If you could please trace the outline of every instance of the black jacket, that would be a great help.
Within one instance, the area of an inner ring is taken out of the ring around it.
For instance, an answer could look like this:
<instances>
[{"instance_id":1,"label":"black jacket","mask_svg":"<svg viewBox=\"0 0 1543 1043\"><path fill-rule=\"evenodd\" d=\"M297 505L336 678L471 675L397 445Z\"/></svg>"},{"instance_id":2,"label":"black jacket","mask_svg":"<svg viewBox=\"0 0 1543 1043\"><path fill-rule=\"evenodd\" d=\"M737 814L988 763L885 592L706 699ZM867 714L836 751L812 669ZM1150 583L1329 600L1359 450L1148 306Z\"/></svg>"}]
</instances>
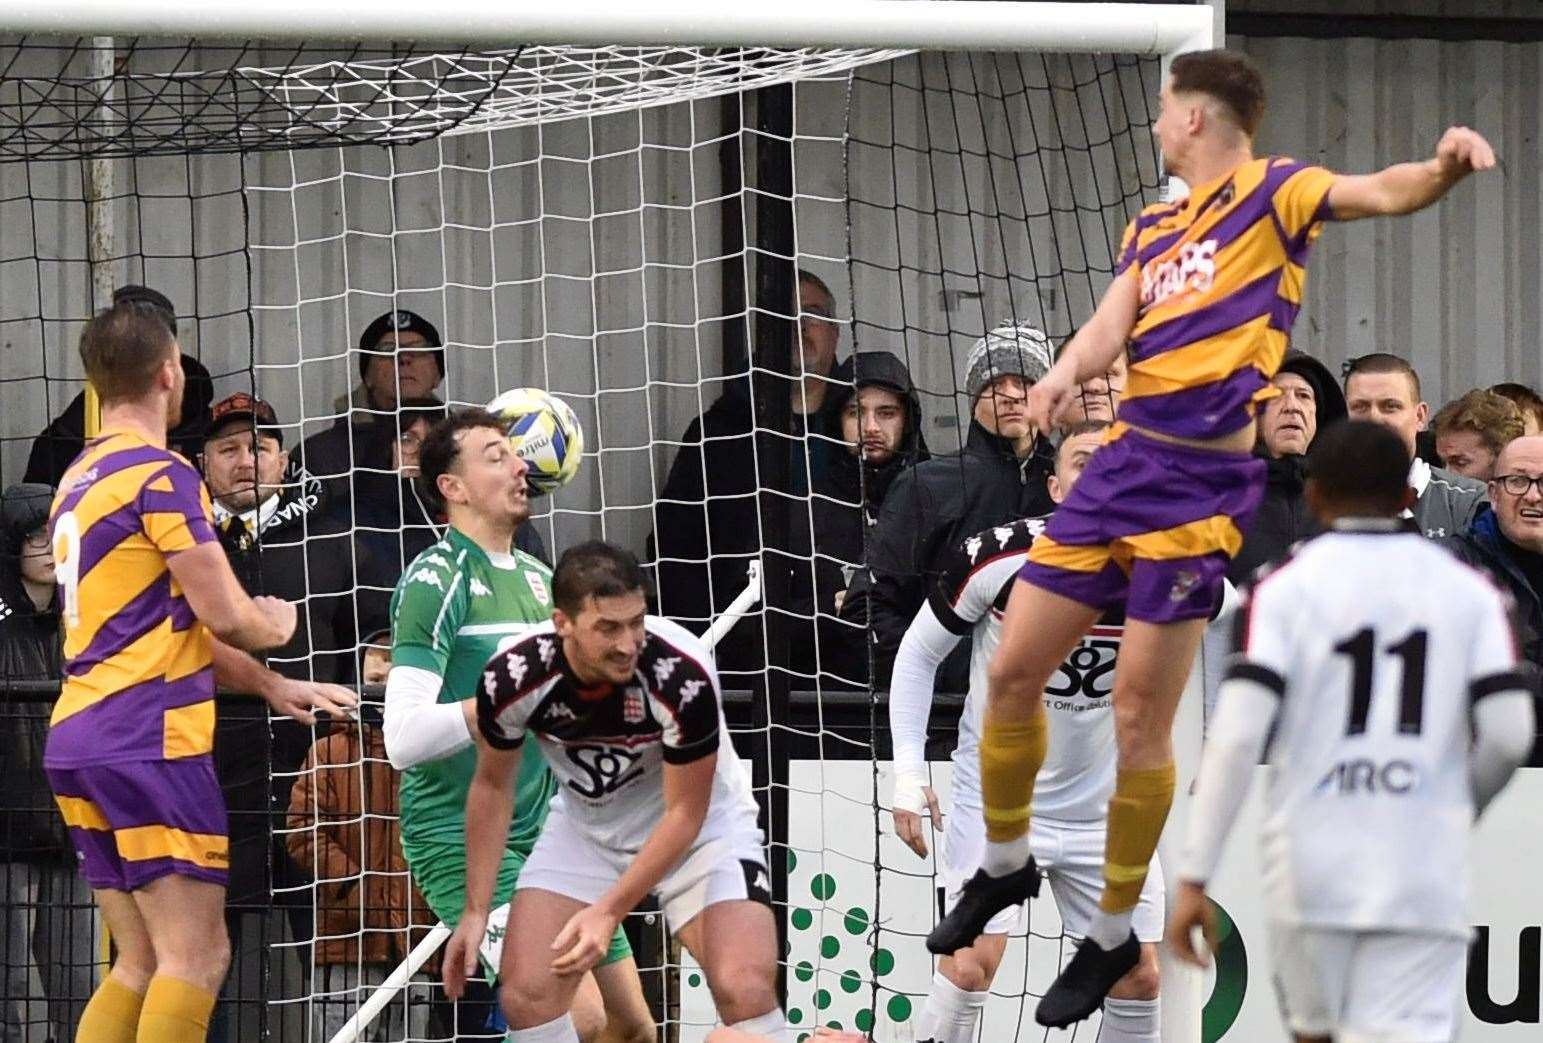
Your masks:
<instances>
[{"instance_id":1,"label":"black jacket","mask_svg":"<svg viewBox=\"0 0 1543 1043\"><path fill-rule=\"evenodd\" d=\"M1261 439L1255 453L1267 462L1267 481L1261 504L1238 553L1229 565L1227 574L1233 585L1242 586L1264 564L1282 560L1293 545L1322 531L1305 502L1306 457L1293 455L1276 459L1270 457ZM1316 406L1316 431L1321 431L1348 415L1343 392L1331 373L1321 362L1301 351L1290 350L1279 372L1298 374L1313 387Z\"/></svg>"},{"instance_id":2,"label":"black jacket","mask_svg":"<svg viewBox=\"0 0 1543 1043\"><path fill-rule=\"evenodd\" d=\"M1515 603L1518 638L1523 656L1532 663L1543 667L1543 589L1537 581L1543 577L1543 557L1524 550L1506 538L1500 529L1497 514L1486 510L1475 519L1468 531L1439 540L1462 561L1488 572L1511 596Z\"/></svg>"},{"instance_id":3,"label":"black jacket","mask_svg":"<svg viewBox=\"0 0 1543 1043\"><path fill-rule=\"evenodd\" d=\"M356 606L368 617L385 613L356 598L356 556L351 533L324 512L325 496L318 482L304 478L300 483L283 487L276 510L255 536L233 519L217 525L219 536L236 576L248 594L277 596L300 608L295 634L287 644L265 654L269 667L288 677L328 682L351 681L356 647ZM258 699L221 699L216 707L215 765L229 811L231 847L230 900L234 905L265 901L268 891L269 831L288 806L289 788L315 736L312 730L286 717L269 722L268 707Z\"/></svg>"},{"instance_id":4,"label":"black jacket","mask_svg":"<svg viewBox=\"0 0 1543 1043\"><path fill-rule=\"evenodd\" d=\"M781 452L789 459L789 483L774 503L787 511L787 540L765 540L770 567L786 568L791 576L800 566L794 546L807 546L807 537L798 539L799 520L808 518L808 474L818 484L836 448L829 436L838 434L828 397L823 409L807 418L794 416L795 430L786 434L756 428L751 400L744 382L733 383L708 411L688 426L656 503L656 526L653 541L658 612L700 633L746 586L748 565L763 551L763 533L781 528L783 518L761 518L760 493L764 484L764 462ZM758 625L747 619L732 631L716 650L720 670L757 671L766 663Z\"/></svg>"},{"instance_id":5,"label":"black jacket","mask_svg":"<svg viewBox=\"0 0 1543 1043\"><path fill-rule=\"evenodd\" d=\"M1323 531L1305 502L1306 459L1302 456L1292 455L1276 459L1266 457L1267 479L1262 501L1238 553L1229 564L1227 576L1235 586L1242 586L1265 564L1282 560L1295 544Z\"/></svg>"},{"instance_id":6,"label":"black jacket","mask_svg":"<svg viewBox=\"0 0 1543 1043\"><path fill-rule=\"evenodd\" d=\"M16 701L4 693L7 681L58 681L62 675L61 633L56 590L54 603L42 612L37 611L21 584L17 548L9 535L0 531L0 861L71 863L72 847L41 765L52 706L52 700Z\"/></svg>"},{"instance_id":7,"label":"black jacket","mask_svg":"<svg viewBox=\"0 0 1543 1043\"><path fill-rule=\"evenodd\" d=\"M84 393L80 393L36 438L30 450L24 481L57 487L60 478L84 447ZM202 450L213 394L213 384L207 369L193 357L184 354L182 358L185 380L181 422L168 433L168 447L194 460Z\"/></svg>"},{"instance_id":8,"label":"black jacket","mask_svg":"<svg viewBox=\"0 0 1543 1043\"><path fill-rule=\"evenodd\" d=\"M1055 450L1046 439L1037 440L1030 454L1020 461L1013 453L1011 443L972 421L963 451L933 458L902 473L890 487L868 545L868 568L855 574L843 605L842 619L871 628L874 686L887 688L899 642L935 582L951 548L967 537L992 526L1024 517L1047 515L1054 509L1046 484L1054 469ZM938 690L964 693L968 686L969 649L966 642L940 667Z\"/></svg>"},{"instance_id":9,"label":"black jacket","mask_svg":"<svg viewBox=\"0 0 1543 1043\"><path fill-rule=\"evenodd\" d=\"M829 684L863 687L867 677L867 658L863 630L855 623L837 618L837 595L846 590L852 573L865 561L866 543L888 492L897 477L908 468L931 457L923 435L920 402L907 366L891 352L865 351L854 354L834 370L831 378L844 384L834 396L829 413L835 425L859 386L882 386L898 392L906 401L907 415L900 447L892 458L881 466L870 466L850 450L835 451L814 491L807 530L808 553L795 575L792 593L794 620L811 622L811 626L798 628L790 658L801 672L813 674L817 665Z\"/></svg>"}]
</instances>

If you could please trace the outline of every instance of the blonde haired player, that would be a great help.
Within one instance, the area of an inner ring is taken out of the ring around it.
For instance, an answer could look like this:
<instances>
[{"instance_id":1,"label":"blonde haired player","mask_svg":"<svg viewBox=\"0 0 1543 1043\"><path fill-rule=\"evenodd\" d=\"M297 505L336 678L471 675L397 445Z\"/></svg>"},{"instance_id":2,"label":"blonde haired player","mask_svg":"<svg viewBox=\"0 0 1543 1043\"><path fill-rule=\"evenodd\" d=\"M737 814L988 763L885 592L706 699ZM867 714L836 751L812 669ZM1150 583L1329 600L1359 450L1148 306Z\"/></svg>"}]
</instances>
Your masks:
<instances>
[{"instance_id":1,"label":"blonde haired player","mask_svg":"<svg viewBox=\"0 0 1543 1043\"><path fill-rule=\"evenodd\" d=\"M1265 463L1252 455L1257 404L1268 397L1302 299L1308 250L1326 221L1409 213L1434 203L1467 174L1495 166L1494 152L1481 136L1461 126L1445 132L1432 158L1363 176L1342 176L1280 157L1254 157L1253 138L1265 111L1263 80L1247 56L1217 49L1180 55L1171 64L1155 129L1166 168L1190 186L1186 198L1146 208L1127 230L1112 281L1097 309L1029 394L1028 409L1039 430L1049 430L1082 380L1102 372L1127 347L1131 364L1115 431L1034 545L1004 614L1002 642L990 670L990 698L980 745L983 804L988 840L983 867L927 941L931 951L944 955L971 944L995 912L1024 900L1037 877L1028 842L1034 781L1046 752L1045 684L1105 609L1123 598L1127 620L1114 686L1118 766L1108 817L1103 896L1087 937L1040 1001L1035 1020L1059 1028L1089 1016L1141 956L1130 922L1174 794L1171 723L1229 560L1237 550L1264 491Z\"/></svg>"},{"instance_id":2,"label":"blonde haired player","mask_svg":"<svg viewBox=\"0 0 1543 1043\"><path fill-rule=\"evenodd\" d=\"M1299 1043L1447 1043L1454 1038L1469 941L1467 854L1472 822L1526 758L1534 739L1533 676L1520 670L1506 597L1484 577L1404 525L1398 517L1414 498L1405 481L1410 457L1398 435L1370 422L1349 421L1318 434L1305 495L1327 531L1256 583L1240 616L1238 648L1222 685L1189 818L1188 840L1169 938L1179 956L1201 965L1191 939L1196 926L1214 935L1213 915L1205 890L1261 758L1270 771L1261 837L1270 948L1282 1011Z\"/></svg>"}]
</instances>

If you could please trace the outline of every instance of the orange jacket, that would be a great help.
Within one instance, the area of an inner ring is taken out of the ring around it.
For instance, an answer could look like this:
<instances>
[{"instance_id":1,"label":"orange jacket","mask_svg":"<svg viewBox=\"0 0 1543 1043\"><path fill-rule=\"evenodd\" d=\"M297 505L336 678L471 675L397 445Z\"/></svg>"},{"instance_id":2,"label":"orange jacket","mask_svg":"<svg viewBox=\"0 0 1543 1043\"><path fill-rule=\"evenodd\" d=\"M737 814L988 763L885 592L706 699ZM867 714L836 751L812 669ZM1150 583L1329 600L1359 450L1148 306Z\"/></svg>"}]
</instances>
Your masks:
<instances>
[{"instance_id":1,"label":"orange jacket","mask_svg":"<svg viewBox=\"0 0 1543 1043\"><path fill-rule=\"evenodd\" d=\"M430 927L437 921L410 879L400 843L398 777L386 759L383 736L378 728L348 723L313 744L292 792L288 816L287 849L300 868L316 880L316 917L315 960L317 964L399 962L426 932L410 928Z\"/></svg>"}]
</instances>

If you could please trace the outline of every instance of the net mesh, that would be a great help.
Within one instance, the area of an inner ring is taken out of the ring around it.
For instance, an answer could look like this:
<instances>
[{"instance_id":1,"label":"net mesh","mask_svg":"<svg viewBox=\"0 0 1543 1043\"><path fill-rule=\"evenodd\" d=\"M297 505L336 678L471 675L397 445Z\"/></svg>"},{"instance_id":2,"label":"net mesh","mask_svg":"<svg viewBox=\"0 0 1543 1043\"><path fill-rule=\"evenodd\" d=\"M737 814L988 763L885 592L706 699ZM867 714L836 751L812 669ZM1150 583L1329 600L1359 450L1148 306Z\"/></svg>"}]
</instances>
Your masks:
<instances>
[{"instance_id":1,"label":"net mesh","mask_svg":"<svg viewBox=\"0 0 1543 1043\"><path fill-rule=\"evenodd\" d=\"M361 397L360 332L381 312L406 308L432 321L444 338L443 377L427 389L449 405L482 404L502 389L537 384L571 403L586 431L586 458L576 481L539 502L533 526L551 553L593 536L617 541L653 563L658 609L699 630L739 592L752 559L774 574L769 597L719 646L732 726L766 808L779 911L786 920L788 1013L801 1027L839 1023L887 1040L908 1039L932 971L920 940L935 916L935 868L895 842L890 829L887 723L854 622L840 620L826 582L860 564L825 547L821 510L841 503L821 466L847 452L838 429L798 413L837 384L785 382L813 340L833 333L839 352L890 351L910 369L932 454L954 451L969 426L963 364L973 340L1009 315L1040 326L1058 343L1092 312L1123 224L1160 184L1149 128L1158 65L1134 57L533 48L489 54L292 51L120 42L112 103L84 68L90 42L0 41L0 374L6 399L0 461L7 484L26 473L35 437L81 388L73 341L91 310L83 156L117 156L115 281L152 284L178 305L183 348L209 369L212 397L252 390L275 406L292 457L283 502L307 505L261 535L259 581L296 588L312 638L274 663L294 676L355 682L361 645L384 621L382 603L406 563L435 529L397 468L414 432L398 407ZM396 811L369 796L389 774L370 713L352 744L258 718L253 734L262 778L226 777L231 804L257 826L247 856L263 866L239 911L238 960L220 1014L229 1038L324 1040L416 937L394 902L405 875L369 848ZM985 1014L981 1039L1043 1039L1024 1014L1058 967L1062 938L1052 901L1012 943ZM667 1039L701 1040L713 1021L706 983L647 911L634 916L639 967ZM399 996L374 1039L448 1039L446 1003L427 981ZM7 1001L21 989L41 1033L46 991L23 949L6 949ZM937 783L944 794L956 701L933 713ZM832 315L798 296L795 266L829 285ZM30 930L40 918L7 903L7 929ZM393 380L399 401L421 390L404 365ZM7 719L48 709L8 695ZM724 475L722 461L742 461L749 474ZM335 431L330 455L312 438Z\"/></svg>"}]
</instances>

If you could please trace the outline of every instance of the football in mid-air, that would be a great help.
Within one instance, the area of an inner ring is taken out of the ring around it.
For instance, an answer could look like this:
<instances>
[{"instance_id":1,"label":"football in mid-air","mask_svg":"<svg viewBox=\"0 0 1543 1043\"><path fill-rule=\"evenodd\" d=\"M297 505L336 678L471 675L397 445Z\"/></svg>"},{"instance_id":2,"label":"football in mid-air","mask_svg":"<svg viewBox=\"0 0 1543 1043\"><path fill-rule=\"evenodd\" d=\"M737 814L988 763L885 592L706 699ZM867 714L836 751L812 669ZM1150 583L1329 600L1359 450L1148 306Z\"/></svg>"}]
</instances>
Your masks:
<instances>
[{"instance_id":1,"label":"football in mid-air","mask_svg":"<svg viewBox=\"0 0 1543 1043\"><path fill-rule=\"evenodd\" d=\"M575 413L564 401L540 388L526 387L505 391L489 403L487 409L501 420L512 448L527 463L526 483L533 492L544 494L563 486L575 476L579 468L583 449L583 433Z\"/></svg>"}]
</instances>

